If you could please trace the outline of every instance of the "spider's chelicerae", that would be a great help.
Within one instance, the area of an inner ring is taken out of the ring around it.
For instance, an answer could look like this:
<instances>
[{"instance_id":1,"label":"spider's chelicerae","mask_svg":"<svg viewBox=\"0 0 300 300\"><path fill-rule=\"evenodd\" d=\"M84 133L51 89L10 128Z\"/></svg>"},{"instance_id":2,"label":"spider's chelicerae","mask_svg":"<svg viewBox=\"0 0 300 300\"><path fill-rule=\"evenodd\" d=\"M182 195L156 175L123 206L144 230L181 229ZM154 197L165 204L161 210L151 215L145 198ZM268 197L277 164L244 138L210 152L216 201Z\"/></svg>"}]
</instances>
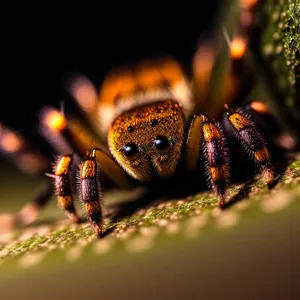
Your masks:
<instances>
[{"instance_id":1,"label":"spider's chelicerae","mask_svg":"<svg viewBox=\"0 0 300 300\"><path fill-rule=\"evenodd\" d=\"M42 114L41 131L44 137L52 144L59 156L54 167L54 172L47 175L44 187L34 200L25 206L13 220L21 224L28 224L36 218L38 212L55 190L60 205L73 222L79 222L73 201L74 176L71 176L72 169L80 163L79 180L79 195L88 219L99 236L103 234L103 218L102 204L105 198L102 193L101 177L106 176L117 185L125 187L164 181L174 177L183 177L187 174L192 174L199 166L199 159L203 156L205 163L205 171L210 185L216 192L220 207L224 206L230 172L226 136L221 127L227 132L234 132L236 137L255 161L265 181L269 186L274 180L274 171L267 146L253 121L258 119L256 114L268 114L268 108L262 103L254 101L244 109L232 110L227 104L231 106L240 100L248 85L246 62L246 52L250 39L253 22L253 13L259 1L241 1L238 24L228 46L229 62L217 104L210 103L214 87L212 76L216 67L220 43L220 39L213 37L200 44L195 54L191 77L176 60L169 58L141 62L136 66L113 71L106 77L99 94L88 79L83 76L78 76L72 80L69 89L90 126L53 108L45 108ZM44 175L45 171L49 165L49 160L27 146L26 141L2 125L1 132L1 149L27 170ZM54 189L49 178L54 179Z\"/></svg>"}]
</instances>

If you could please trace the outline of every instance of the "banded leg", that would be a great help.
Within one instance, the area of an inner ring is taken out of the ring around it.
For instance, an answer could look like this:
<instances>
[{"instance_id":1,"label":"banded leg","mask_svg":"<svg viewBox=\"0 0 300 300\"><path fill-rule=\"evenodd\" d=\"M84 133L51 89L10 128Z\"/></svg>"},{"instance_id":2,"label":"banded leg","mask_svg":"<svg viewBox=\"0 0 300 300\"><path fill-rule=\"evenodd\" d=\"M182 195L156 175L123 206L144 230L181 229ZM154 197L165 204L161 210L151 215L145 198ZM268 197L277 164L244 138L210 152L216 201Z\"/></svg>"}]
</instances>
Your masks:
<instances>
[{"instance_id":1,"label":"banded leg","mask_svg":"<svg viewBox=\"0 0 300 300\"><path fill-rule=\"evenodd\" d=\"M77 74L70 79L67 84L67 89L79 106L84 113L91 124L93 128L98 134L101 138L102 133L99 127L98 110L99 98L99 94L96 89L93 83L85 76L81 74ZM106 141L101 141L104 142Z\"/></svg>"},{"instance_id":2,"label":"banded leg","mask_svg":"<svg viewBox=\"0 0 300 300\"><path fill-rule=\"evenodd\" d=\"M101 237L103 233L103 221L104 221L102 205L103 203L103 196L102 191L98 177L98 170L95 152L95 149L91 155L86 158L82 163L80 167L80 197L82 202L88 219L95 231L98 236Z\"/></svg>"},{"instance_id":3,"label":"banded leg","mask_svg":"<svg viewBox=\"0 0 300 300\"><path fill-rule=\"evenodd\" d=\"M44 136L53 147L57 153L67 153L72 152L81 157L85 156L87 149L97 149L96 153L97 159L103 171L110 179L114 183L121 187L126 188L131 184L129 177L123 169L117 164L114 161L105 151L101 149L99 142L89 128L85 127L81 121L75 118L67 120L64 115L64 114L53 108L44 108L42 115L41 130Z\"/></svg>"},{"instance_id":4,"label":"banded leg","mask_svg":"<svg viewBox=\"0 0 300 300\"><path fill-rule=\"evenodd\" d=\"M229 182L229 160L227 152L226 140L221 127L208 120L205 116L203 116L202 133L203 137L202 142L203 151L203 155L206 160L206 165L207 173L210 184L216 192L218 196L219 202L219 206L222 207L225 205L225 195L227 186Z\"/></svg>"},{"instance_id":5,"label":"banded leg","mask_svg":"<svg viewBox=\"0 0 300 300\"><path fill-rule=\"evenodd\" d=\"M29 175L38 176L42 175L47 169L49 165L49 159L37 148L29 142L28 142L26 138L15 131L0 123L0 152L4 155L14 164L21 170L25 173Z\"/></svg>"},{"instance_id":6,"label":"banded leg","mask_svg":"<svg viewBox=\"0 0 300 300\"><path fill-rule=\"evenodd\" d=\"M70 178L71 167L73 159L73 155L64 155L59 157L55 165L54 170L54 174L45 174L54 179L55 193L58 199L58 203L60 207L64 210L66 215L72 222L77 223L79 222L79 218L76 212L73 199Z\"/></svg>"},{"instance_id":7,"label":"banded leg","mask_svg":"<svg viewBox=\"0 0 300 300\"><path fill-rule=\"evenodd\" d=\"M189 130L188 135L185 156L185 163L188 170L196 170L198 160L201 153L201 147L205 161L206 169L209 185L216 191L219 201L219 206L223 207L225 203L225 195L227 186L229 182L229 159L228 159L226 142L221 127L208 120L205 116L199 115L194 117Z\"/></svg>"},{"instance_id":8,"label":"banded leg","mask_svg":"<svg viewBox=\"0 0 300 300\"><path fill-rule=\"evenodd\" d=\"M105 175L114 183L123 188L127 188L131 186L131 181L129 177L121 167L104 151L99 148L93 148L95 149L81 165L80 172L80 188L79 195L84 206L88 218L98 235L101 236L103 229L102 194L98 176ZM93 134L76 119L67 120L62 113L54 109L46 108L42 118L44 136L56 150L60 153L67 149L80 156L83 157L83 152L99 145L93 138ZM59 158L54 170L54 174L47 175L54 178L55 189L59 204L65 211L68 217L74 222L78 222L79 219L75 210L73 198L71 194L71 189L74 181L70 181L71 165L74 156L68 155L64 155ZM97 159L102 172L98 173Z\"/></svg>"},{"instance_id":9,"label":"banded leg","mask_svg":"<svg viewBox=\"0 0 300 300\"><path fill-rule=\"evenodd\" d=\"M37 149L26 139L17 132L9 128L3 124L0 124L0 152L8 158L18 168L26 174L40 178L47 171L49 164L49 159ZM22 226L30 224L36 220L40 212L50 200L53 194L53 189L51 181L47 178L42 177L44 179L41 183L41 185L32 200L25 204L16 215L8 214L0 214L0 231L10 229L16 226Z\"/></svg>"},{"instance_id":10,"label":"banded leg","mask_svg":"<svg viewBox=\"0 0 300 300\"><path fill-rule=\"evenodd\" d=\"M132 187L131 182L125 173L120 168L116 162L101 149L95 148L86 158L81 164L80 169L80 188L79 193L80 199L83 204L87 217L99 238L103 235L103 224L104 220L103 211L103 196L102 189L99 178L102 172L108 175L118 185L123 189Z\"/></svg>"},{"instance_id":11,"label":"banded leg","mask_svg":"<svg viewBox=\"0 0 300 300\"><path fill-rule=\"evenodd\" d=\"M230 124L234 130L236 135L237 139L240 140L243 146L249 154L254 160L257 166L261 172L264 180L266 184L271 185L274 181L274 169L272 164L271 157L266 144L261 135L254 124L250 118L241 108L237 110L232 112L227 112L227 117Z\"/></svg>"}]
</instances>

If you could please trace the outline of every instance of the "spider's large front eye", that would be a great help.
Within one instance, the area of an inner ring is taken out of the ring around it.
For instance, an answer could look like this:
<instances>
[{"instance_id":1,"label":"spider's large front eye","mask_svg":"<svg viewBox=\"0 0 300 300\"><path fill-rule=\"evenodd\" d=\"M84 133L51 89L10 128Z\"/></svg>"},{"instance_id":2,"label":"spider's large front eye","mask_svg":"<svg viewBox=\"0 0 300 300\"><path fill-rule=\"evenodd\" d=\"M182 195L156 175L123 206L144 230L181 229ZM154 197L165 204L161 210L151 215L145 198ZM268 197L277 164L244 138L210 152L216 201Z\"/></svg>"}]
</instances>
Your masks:
<instances>
[{"instance_id":1,"label":"spider's large front eye","mask_svg":"<svg viewBox=\"0 0 300 300\"><path fill-rule=\"evenodd\" d=\"M168 153L168 150L169 152L171 146L167 137L165 136L158 136L154 142L154 144L158 152L163 155L164 154Z\"/></svg>"},{"instance_id":2,"label":"spider's large front eye","mask_svg":"<svg viewBox=\"0 0 300 300\"><path fill-rule=\"evenodd\" d=\"M139 155L139 150L137 145L133 143L129 143L129 144L123 146L122 148L124 152L124 155L130 160L135 160Z\"/></svg>"}]
</instances>

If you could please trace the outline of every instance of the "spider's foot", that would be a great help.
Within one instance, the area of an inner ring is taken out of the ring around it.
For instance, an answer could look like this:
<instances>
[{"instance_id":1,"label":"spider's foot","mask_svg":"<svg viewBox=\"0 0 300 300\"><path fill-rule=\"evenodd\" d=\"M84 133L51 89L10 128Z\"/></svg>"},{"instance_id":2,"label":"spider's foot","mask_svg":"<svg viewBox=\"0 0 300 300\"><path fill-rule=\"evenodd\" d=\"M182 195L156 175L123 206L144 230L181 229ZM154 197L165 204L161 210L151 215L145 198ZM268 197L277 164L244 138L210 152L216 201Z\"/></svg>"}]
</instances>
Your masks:
<instances>
[{"instance_id":1,"label":"spider's foot","mask_svg":"<svg viewBox=\"0 0 300 300\"><path fill-rule=\"evenodd\" d=\"M275 177L273 169L266 169L262 171L262 175L263 179L268 186L271 187L272 187L273 184L275 180Z\"/></svg>"},{"instance_id":2,"label":"spider's foot","mask_svg":"<svg viewBox=\"0 0 300 300\"><path fill-rule=\"evenodd\" d=\"M92 226L96 236L99 238L103 238L104 236L105 231L103 230L103 226L102 222L98 222L100 223L95 224L97 223L93 223Z\"/></svg>"},{"instance_id":3,"label":"spider's foot","mask_svg":"<svg viewBox=\"0 0 300 300\"><path fill-rule=\"evenodd\" d=\"M218 204L221 209L223 209L225 206L225 199L224 195L219 195L218 198Z\"/></svg>"},{"instance_id":4,"label":"spider's foot","mask_svg":"<svg viewBox=\"0 0 300 300\"><path fill-rule=\"evenodd\" d=\"M7 233L5 232L11 231L16 228L16 223L15 216L11 214L7 213L1 213L0 216L0 234L3 233Z\"/></svg>"},{"instance_id":5,"label":"spider's foot","mask_svg":"<svg viewBox=\"0 0 300 300\"><path fill-rule=\"evenodd\" d=\"M66 212L67 217L71 220L72 223L76 223L76 224L80 223L80 219L77 215L76 213Z\"/></svg>"}]
</instances>

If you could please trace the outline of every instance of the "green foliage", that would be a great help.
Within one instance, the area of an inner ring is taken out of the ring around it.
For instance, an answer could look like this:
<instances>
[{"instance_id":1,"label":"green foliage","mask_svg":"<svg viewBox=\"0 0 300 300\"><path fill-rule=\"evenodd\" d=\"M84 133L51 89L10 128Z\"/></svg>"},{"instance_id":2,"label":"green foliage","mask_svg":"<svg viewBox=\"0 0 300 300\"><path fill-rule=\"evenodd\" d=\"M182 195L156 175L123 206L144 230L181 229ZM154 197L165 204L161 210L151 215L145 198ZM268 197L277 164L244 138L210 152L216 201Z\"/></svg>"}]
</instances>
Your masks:
<instances>
[{"instance_id":1,"label":"green foliage","mask_svg":"<svg viewBox=\"0 0 300 300\"><path fill-rule=\"evenodd\" d=\"M36 224L24 229L0 235L0 260L2 267L16 271L15 267L27 268L35 266L47 258L63 254L66 258L55 261L58 266L66 265L66 260L78 260L86 255L91 258L91 249L96 256L103 253L114 256L118 249L122 249L122 256L126 256L127 252L139 253L151 248L156 244L155 250L163 249L170 243L181 243L185 240L195 239L201 241L202 233L216 234L225 230L231 230L237 227L242 229L245 224L260 222L272 214L283 211L287 208L299 209L299 205L293 200L300 199L299 183L300 179L300 159L291 163L279 180L278 184L270 191L259 177L243 184L232 185L228 194L228 199L238 200L222 212L217 206L217 200L211 191L192 195L184 199L164 200L158 200L146 207L139 208L136 213L112 222L108 216L106 229L114 228L112 232L102 239L98 241L89 225L85 223L80 225L72 224L67 220L55 220L58 208L48 211L48 218L52 216L52 222L44 225L41 219L41 225Z\"/></svg>"},{"instance_id":2,"label":"green foliage","mask_svg":"<svg viewBox=\"0 0 300 300\"><path fill-rule=\"evenodd\" d=\"M284 97L283 101L291 108L296 106L296 89L300 84L300 11L300 0L278 0L276 1L266 1L264 18L265 17L263 30L262 41L262 51L270 66L275 74L276 81L281 93Z\"/></svg>"}]
</instances>

